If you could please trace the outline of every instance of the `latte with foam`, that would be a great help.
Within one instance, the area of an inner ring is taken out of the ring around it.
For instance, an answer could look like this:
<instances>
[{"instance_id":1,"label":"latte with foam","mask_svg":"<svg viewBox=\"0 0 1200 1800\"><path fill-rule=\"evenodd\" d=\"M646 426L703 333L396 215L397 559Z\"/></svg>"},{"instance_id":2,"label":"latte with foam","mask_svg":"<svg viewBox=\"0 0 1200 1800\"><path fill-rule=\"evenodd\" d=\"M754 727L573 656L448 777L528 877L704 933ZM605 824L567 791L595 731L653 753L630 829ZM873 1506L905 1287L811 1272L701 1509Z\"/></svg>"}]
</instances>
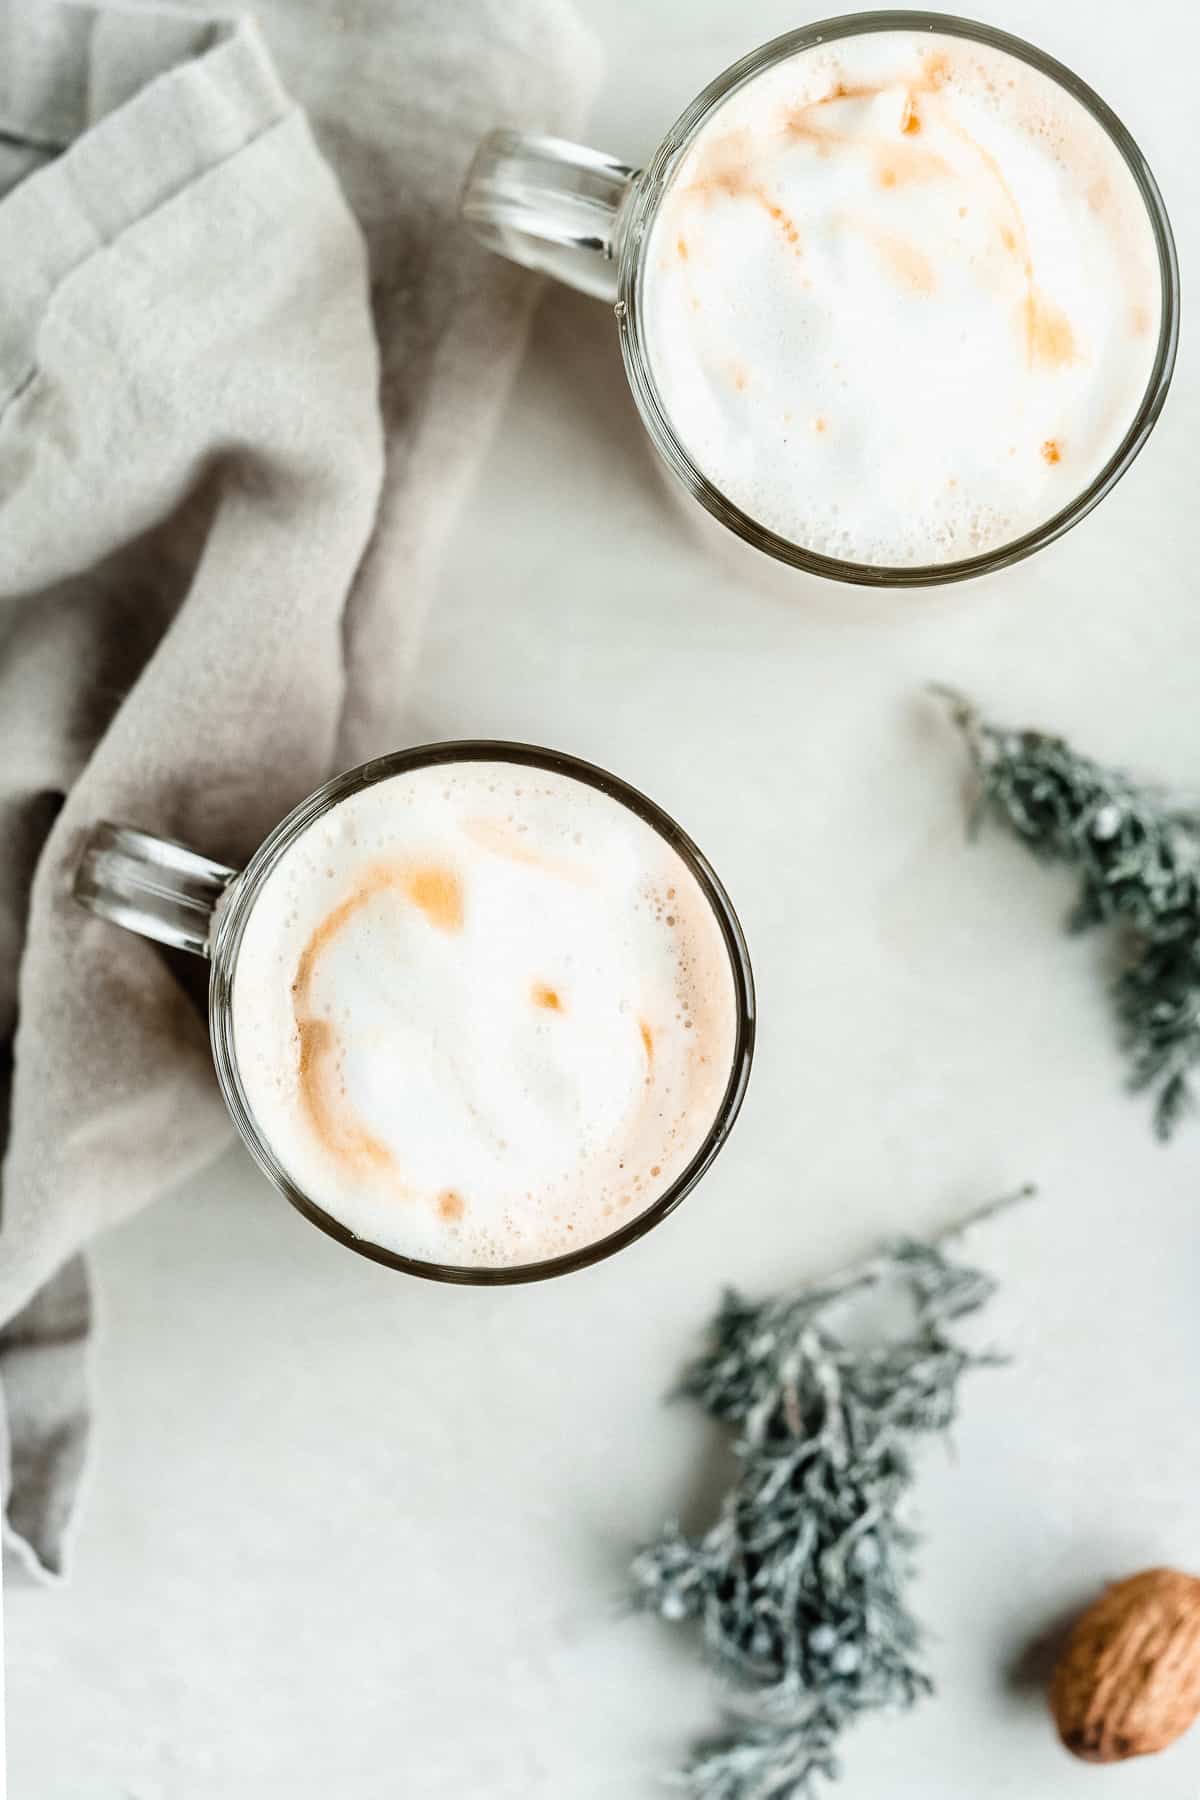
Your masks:
<instances>
[{"instance_id":1,"label":"latte with foam","mask_svg":"<svg viewBox=\"0 0 1200 1800\"><path fill-rule=\"evenodd\" d=\"M402 1256L461 1267L522 1265L577 1251L619 1230L665 1195L707 1140L725 1099L739 1045L739 996L729 949L712 901L684 858L637 813L589 782L540 767L498 760L418 765L353 792L319 817L283 851L251 903L231 983L233 1031L242 1089L259 1130L294 1185L353 1234Z\"/></svg>"},{"instance_id":2,"label":"latte with foam","mask_svg":"<svg viewBox=\"0 0 1200 1800\"><path fill-rule=\"evenodd\" d=\"M954 562L1011 543L1072 503L1113 458L1141 406L1155 363L1163 302L1157 245L1148 210L1126 161L1097 118L1052 78L1007 52L952 35L887 30L820 43L765 68L715 109L681 158L650 230L639 301L649 371L673 431L701 474L752 520L796 545L844 561L895 567Z\"/></svg>"}]
</instances>

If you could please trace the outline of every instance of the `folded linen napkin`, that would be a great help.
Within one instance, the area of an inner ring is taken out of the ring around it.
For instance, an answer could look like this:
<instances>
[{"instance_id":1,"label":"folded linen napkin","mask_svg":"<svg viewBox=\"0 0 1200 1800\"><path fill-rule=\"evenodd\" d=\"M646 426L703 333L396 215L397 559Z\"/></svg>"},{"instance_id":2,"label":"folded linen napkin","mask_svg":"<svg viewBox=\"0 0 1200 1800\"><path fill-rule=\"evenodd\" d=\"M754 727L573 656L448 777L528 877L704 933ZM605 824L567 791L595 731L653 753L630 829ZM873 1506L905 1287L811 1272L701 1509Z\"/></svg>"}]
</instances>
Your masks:
<instances>
[{"instance_id":1,"label":"folded linen napkin","mask_svg":"<svg viewBox=\"0 0 1200 1800\"><path fill-rule=\"evenodd\" d=\"M79 1246L215 1155L231 1131L212 1078L200 998L158 948L83 914L68 897L69 874L85 829L100 817L125 818L237 865L287 809L334 768L403 742L401 705L438 554L495 419L520 348L532 290L525 276L479 251L453 222L456 196L477 138L498 123L573 131L596 71L593 46L558 0L353 0L335 19L311 0L257 6L255 24L164 7L106 8L44 0L0 0L0 1089L11 1079L0 1232L0 1377L8 1412L0 1443L6 1545L37 1573L60 1574L87 1434L83 1363L91 1308Z\"/></svg>"}]
</instances>

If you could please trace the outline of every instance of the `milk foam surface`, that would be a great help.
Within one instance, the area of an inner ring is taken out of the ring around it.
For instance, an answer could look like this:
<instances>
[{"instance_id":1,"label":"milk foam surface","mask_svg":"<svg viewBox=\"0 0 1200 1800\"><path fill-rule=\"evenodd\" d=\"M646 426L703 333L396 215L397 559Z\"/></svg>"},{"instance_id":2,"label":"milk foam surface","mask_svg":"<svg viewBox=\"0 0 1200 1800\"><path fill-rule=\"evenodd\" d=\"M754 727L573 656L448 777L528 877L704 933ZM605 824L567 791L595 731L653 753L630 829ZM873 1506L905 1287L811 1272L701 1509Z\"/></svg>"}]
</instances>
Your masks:
<instances>
[{"instance_id":1,"label":"milk foam surface","mask_svg":"<svg viewBox=\"0 0 1200 1800\"><path fill-rule=\"evenodd\" d=\"M649 233L640 301L650 371L674 430L702 474L747 515L796 544L844 560L893 566L954 561L1011 541L1043 523L1087 487L1118 447L1145 393L1155 359L1162 301L1156 246L1147 210L1125 161L1095 119L1055 82L1008 54L952 36L896 32L863 34L810 48L768 69L718 107L683 158Z\"/></svg>"},{"instance_id":2,"label":"milk foam surface","mask_svg":"<svg viewBox=\"0 0 1200 1800\"><path fill-rule=\"evenodd\" d=\"M588 785L557 773L505 762L470 762L418 768L359 791L332 808L283 854L252 905L237 958L232 989L233 1034L244 1090L260 1130L297 1186L357 1235L407 1256L463 1266L517 1264L574 1251L623 1227L665 1192L704 1142L732 1073L738 1006L726 940L703 892L677 853L632 811Z\"/></svg>"}]
</instances>

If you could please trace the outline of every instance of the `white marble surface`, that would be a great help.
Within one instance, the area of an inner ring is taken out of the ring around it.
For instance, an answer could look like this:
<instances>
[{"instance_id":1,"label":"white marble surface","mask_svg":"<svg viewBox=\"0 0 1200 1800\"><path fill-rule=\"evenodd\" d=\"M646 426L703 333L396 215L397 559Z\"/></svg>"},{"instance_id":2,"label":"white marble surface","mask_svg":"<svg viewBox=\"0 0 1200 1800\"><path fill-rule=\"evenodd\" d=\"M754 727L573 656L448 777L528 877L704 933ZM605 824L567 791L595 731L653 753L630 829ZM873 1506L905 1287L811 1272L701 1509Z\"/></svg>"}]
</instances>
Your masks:
<instances>
[{"instance_id":1,"label":"white marble surface","mask_svg":"<svg viewBox=\"0 0 1200 1800\"><path fill-rule=\"evenodd\" d=\"M1200 1733L1164 1757L1102 1774L1058 1751L1024 1653L1031 1639L1110 1576L1161 1560L1200 1569L1200 1125L1167 1152L1151 1142L1144 1105L1127 1099L1100 985L1101 943L1058 936L1069 890L998 837L964 848L957 748L918 693L930 675L956 680L1010 719L1056 725L1099 754L1193 779L1200 764L1200 624L1193 567L1200 393L1188 330L1166 416L1133 473L1090 521L1042 559L968 588L884 600L713 562L665 494L623 387L612 320L599 305L556 292L545 302L506 425L449 562L420 677L415 736L494 734L541 740L612 765L685 821L723 872L748 929L759 981L762 1035L743 1122L710 1178L672 1220L622 1257L561 1283L497 1293L445 1290L393 1276L329 1244L269 1192L240 1155L103 1243L95 1256L104 1310L94 1477L71 1586L8 1597L10 1792L15 1800L649 1800L688 1736L712 1717L712 1693L681 1636L613 1610L629 1548L675 1507L700 1520L720 1466L698 1420L659 1398L726 1278L755 1289L817 1274L893 1228L932 1226L1022 1176L1037 1177L1045 1198L977 1245L1005 1285L987 1328L1016 1364L973 1379L954 1457L925 1456L918 1503L929 1538L919 1590L940 1695L909 1718L863 1726L846 1746L844 1800L1037 1800L1104 1795L1180 1800L1200 1787ZM996 0L992 16L1075 64L1126 116L1164 183L1187 278L1200 216L1193 119L1200 32L1184 0L1102 9L1091 0ZM707 77L747 46L805 17L777 0L587 0L612 57L594 141L636 159Z\"/></svg>"}]
</instances>

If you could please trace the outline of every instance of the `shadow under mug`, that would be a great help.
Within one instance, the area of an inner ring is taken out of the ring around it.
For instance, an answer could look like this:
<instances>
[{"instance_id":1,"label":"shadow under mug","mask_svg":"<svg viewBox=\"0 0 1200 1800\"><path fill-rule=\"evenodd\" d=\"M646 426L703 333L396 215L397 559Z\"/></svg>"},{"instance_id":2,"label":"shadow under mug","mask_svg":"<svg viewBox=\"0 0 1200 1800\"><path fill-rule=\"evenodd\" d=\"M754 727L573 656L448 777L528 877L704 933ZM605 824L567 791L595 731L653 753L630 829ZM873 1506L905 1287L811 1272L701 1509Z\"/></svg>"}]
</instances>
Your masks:
<instances>
[{"instance_id":1,"label":"shadow under mug","mask_svg":"<svg viewBox=\"0 0 1200 1800\"><path fill-rule=\"evenodd\" d=\"M502 129L483 139L466 179L460 214L485 246L524 266L548 273L584 292L614 303L626 373L644 425L667 467L692 497L737 537L785 564L830 579L871 587L915 587L958 581L1014 564L1057 539L1089 513L1119 480L1141 450L1164 404L1175 362L1179 331L1179 272L1170 222L1157 183L1135 141L1105 101L1067 67L1015 35L959 17L923 11L889 10L842 15L792 31L749 53L714 80L678 118L643 171L613 157L555 138ZM1157 249L1161 289L1161 324L1154 362L1138 411L1110 459L1083 491L1041 525L1010 542L969 557L925 566L885 566L842 560L809 550L764 527L730 500L699 470L674 428L647 355L643 321L644 254L657 213L692 142L722 103L765 71L813 45L883 31L934 32L990 46L1024 62L1060 86L1096 120L1123 158L1144 202Z\"/></svg>"},{"instance_id":2,"label":"shadow under mug","mask_svg":"<svg viewBox=\"0 0 1200 1800\"><path fill-rule=\"evenodd\" d=\"M755 1035L755 995L749 953L736 912L710 864L683 829L653 802L617 777L577 758L529 745L501 741L465 740L418 747L375 759L329 781L303 801L271 832L241 873L175 842L127 826L102 823L91 829L77 866L72 893L84 908L133 932L210 960L209 1036L222 1097L245 1143L263 1172L305 1217L343 1245L383 1265L413 1275L466 1285L499 1285L545 1279L588 1266L633 1243L669 1214L695 1186L722 1148L738 1115L748 1082ZM735 1030L728 1081L706 1135L684 1170L660 1196L622 1227L569 1253L531 1263L497 1266L449 1265L408 1257L356 1235L298 1188L256 1123L241 1080L233 1025L232 988L245 929L257 898L283 854L325 814L352 795L379 782L428 766L481 761L513 763L559 774L597 789L635 814L678 854L710 907L727 950L735 1004Z\"/></svg>"}]
</instances>

